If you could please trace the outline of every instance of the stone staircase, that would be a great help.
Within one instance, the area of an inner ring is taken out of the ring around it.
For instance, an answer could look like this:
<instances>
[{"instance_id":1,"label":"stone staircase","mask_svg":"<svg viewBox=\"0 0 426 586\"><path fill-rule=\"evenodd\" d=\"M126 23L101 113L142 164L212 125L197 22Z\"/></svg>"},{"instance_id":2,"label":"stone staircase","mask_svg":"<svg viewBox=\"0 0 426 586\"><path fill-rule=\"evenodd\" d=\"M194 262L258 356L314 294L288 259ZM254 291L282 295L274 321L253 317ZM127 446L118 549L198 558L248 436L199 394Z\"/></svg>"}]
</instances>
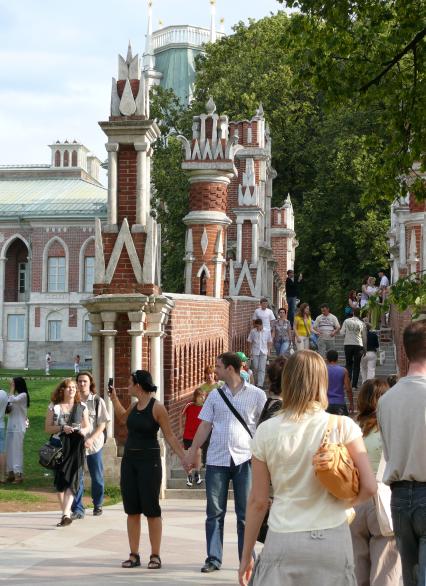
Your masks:
<instances>
[{"instance_id":1,"label":"stone staircase","mask_svg":"<svg viewBox=\"0 0 426 586\"><path fill-rule=\"evenodd\" d=\"M205 499L205 491L204 482L200 486L186 487L186 473L179 467L173 466L170 471L170 476L167 480L167 487L165 490L165 499ZM376 377L386 377L397 372L394 348L391 330L382 330L381 334L380 349L385 352L385 361L383 365L376 365ZM345 365L344 347L343 346L344 336L338 335L336 338L336 349L339 355L339 364ZM228 498L233 498L232 488L229 492ZM204 480L205 469L203 469L201 475ZM361 386L361 376L358 384ZM354 394L356 400L356 391Z\"/></svg>"}]
</instances>

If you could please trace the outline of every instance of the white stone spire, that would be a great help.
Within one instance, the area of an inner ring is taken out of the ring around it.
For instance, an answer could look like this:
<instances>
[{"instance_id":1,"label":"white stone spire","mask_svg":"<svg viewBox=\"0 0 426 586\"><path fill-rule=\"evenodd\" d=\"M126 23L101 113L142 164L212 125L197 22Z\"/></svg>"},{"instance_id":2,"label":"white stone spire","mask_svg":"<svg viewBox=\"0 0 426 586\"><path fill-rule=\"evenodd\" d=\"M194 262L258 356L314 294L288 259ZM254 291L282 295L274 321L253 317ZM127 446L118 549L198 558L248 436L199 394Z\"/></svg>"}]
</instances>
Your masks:
<instances>
[{"instance_id":1,"label":"white stone spire","mask_svg":"<svg viewBox=\"0 0 426 586\"><path fill-rule=\"evenodd\" d=\"M147 0L147 30L145 46L144 61L144 69L147 70L154 69L155 63L154 54L152 44L152 10L153 0Z\"/></svg>"},{"instance_id":2,"label":"white stone spire","mask_svg":"<svg viewBox=\"0 0 426 586\"><path fill-rule=\"evenodd\" d=\"M216 41L216 24L215 20L216 14L216 0L210 0L211 10L211 31L210 40L212 43Z\"/></svg>"},{"instance_id":3,"label":"white stone spire","mask_svg":"<svg viewBox=\"0 0 426 586\"><path fill-rule=\"evenodd\" d=\"M225 19L223 16L220 20L220 32L224 34L225 32Z\"/></svg>"}]
</instances>

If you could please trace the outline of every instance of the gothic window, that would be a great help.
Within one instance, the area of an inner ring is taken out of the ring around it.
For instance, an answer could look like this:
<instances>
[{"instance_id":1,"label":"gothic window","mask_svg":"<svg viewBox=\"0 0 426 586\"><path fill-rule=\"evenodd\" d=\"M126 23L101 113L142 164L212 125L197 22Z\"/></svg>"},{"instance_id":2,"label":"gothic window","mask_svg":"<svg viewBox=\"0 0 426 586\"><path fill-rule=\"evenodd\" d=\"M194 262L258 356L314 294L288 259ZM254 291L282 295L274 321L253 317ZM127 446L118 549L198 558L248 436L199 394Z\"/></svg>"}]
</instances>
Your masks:
<instances>
[{"instance_id":1,"label":"gothic window","mask_svg":"<svg viewBox=\"0 0 426 586\"><path fill-rule=\"evenodd\" d=\"M94 279L95 267L95 257L89 256L84 257L84 292L92 292L93 290Z\"/></svg>"},{"instance_id":2,"label":"gothic window","mask_svg":"<svg viewBox=\"0 0 426 586\"><path fill-rule=\"evenodd\" d=\"M48 292L65 292L65 275L66 261L65 257L48 257L48 281L47 288Z\"/></svg>"},{"instance_id":3,"label":"gothic window","mask_svg":"<svg viewBox=\"0 0 426 586\"><path fill-rule=\"evenodd\" d=\"M59 150L56 150L55 155L55 167L60 167L61 165L61 155Z\"/></svg>"},{"instance_id":4,"label":"gothic window","mask_svg":"<svg viewBox=\"0 0 426 586\"><path fill-rule=\"evenodd\" d=\"M64 167L68 167L69 165L69 151L64 151L63 164Z\"/></svg>"},{"instance_id":5,"label":"gothic window","mask_svg":"<svg viewBox=\"0 0 426 586\"><path fill-rule=\"evenodd\" d=\"M71 165L73 167L77 167L77 152L75 149L73 152L72 150Z\"/></svg>"},{"instance_id":6,"label":"gothic window","mask_svg":"<svg viewBox=\"0 0 426 586\"><path fill-rule=\"evenodd\" d=\"M84 322L84 328L83 337L83 341L87 341L85 342L91 341L92 338L91 333L91 323L89 319L85 319Z\"/></svg>"},{"instance_id":7,"label":"gothic window","mask_svg":"<svg viewBox=\"0 0 426 586\"><path fill-rule=\"evenodd\" d=\"M205 271L203 270L200 277L200 295L207 295L207 277Z\"/></svg>"}]
</instances>

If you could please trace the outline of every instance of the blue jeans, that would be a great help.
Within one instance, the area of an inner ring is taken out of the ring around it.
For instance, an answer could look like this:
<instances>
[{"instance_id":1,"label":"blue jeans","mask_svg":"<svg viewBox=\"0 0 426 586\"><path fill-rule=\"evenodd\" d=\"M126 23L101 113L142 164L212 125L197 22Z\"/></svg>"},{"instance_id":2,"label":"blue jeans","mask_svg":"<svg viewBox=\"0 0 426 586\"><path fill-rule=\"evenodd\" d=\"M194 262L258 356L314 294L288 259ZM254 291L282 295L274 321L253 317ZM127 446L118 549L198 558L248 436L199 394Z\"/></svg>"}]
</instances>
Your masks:
<instances>
[{"instance_id":1,"label":"blue jeans","mask_svg":"<svg viewBox=\"0 0 426 586\"><path fill-rule=\"evenodd\" d=\"M294 319L296 311L297 298L295 297L287 297L288 311L288 319L290 322L292 327L293 327Z\"/></svg>"},{"instance_id":2,"label":"blue jeans","mask_svg":"<svg viewBox=\"0 0 426 586\"><path fill-rule=\"evenodd\" d=\"M283 356L288 352L290 345L290 341L287 339L283 340L275 340L274 345L277 356Z\"/></svg>"},{"instance_id":3,"label":"blue jeans","mask_svg":"<svg viewBox=\"0 0 426 586\"><path fill-rule=\"evenodd\" d=\"M91 494L94 507L97 508L102 507L104 495L104 482L103 473L102 448L99 452L87 456L87 464L91 479ZM72 508L72 512L84 514L85 511L82 499L84 492L84 480L82 474L80 485L73 502Z\"/></svg>"},{"instance_id":4,"label":"blue jeans","mask_svg":"<svg viewBox=\"0 0 426 586\"><path fill-rule=\"evenodd\" d=\"M404 586L426 586L426 482L418 482L402 481L391 485L392 493L391 500L392 518L397 546L401 557Z\"/></svg>"},{"instance_id":5,"label":"blue jeans","mask_svg":"<svg viewBox=\"0 0 426 586\"><path fill-rule=\"evenodd\" d=\"M220 568L222 561L224 522L227 506L229 484L231 479L233 484L235 509L237 520L238 550L240 560L242 555L244 535L246 506L251 484L251 464L249 460L236 466L231 459L231 466L217 466L207 465L205 479L207 502L206 536L207 544L207 561Z\"/></svg>"}]
</instances>

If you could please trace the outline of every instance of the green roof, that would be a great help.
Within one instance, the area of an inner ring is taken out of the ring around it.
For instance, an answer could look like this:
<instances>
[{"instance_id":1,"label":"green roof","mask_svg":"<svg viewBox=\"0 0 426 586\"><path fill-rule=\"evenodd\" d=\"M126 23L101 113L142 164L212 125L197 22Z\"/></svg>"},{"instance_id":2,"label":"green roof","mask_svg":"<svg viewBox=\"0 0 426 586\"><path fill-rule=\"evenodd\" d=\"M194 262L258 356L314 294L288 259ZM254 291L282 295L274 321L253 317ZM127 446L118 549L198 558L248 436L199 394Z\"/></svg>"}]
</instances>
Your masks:
<instances>
[{"instance_id":1,"label":"green roof","mask_svg":"<svg viewBox=\"0 0 426 586\"><path fill-rule=\"evenodd\" d=\"M195 78L195 57L202 52L201 49L189 48L184 47L182 48L169 48L155 54L155 69L163 74L160 85L166 88L172 88L183 104L187 104L192 95Z\"/></svg>"},{"instance_id":2,"label":"green roof","mask_svg":"<svg viewBox=\"0 0 426 586\"><path fill-rule=\"evenodd\" d=\"M0 219L7 217L38 217L55 216L92 217L106 214L107 190L103 187L81 179L46 179L0 179Z\"/></svg>"}]
</instances>

